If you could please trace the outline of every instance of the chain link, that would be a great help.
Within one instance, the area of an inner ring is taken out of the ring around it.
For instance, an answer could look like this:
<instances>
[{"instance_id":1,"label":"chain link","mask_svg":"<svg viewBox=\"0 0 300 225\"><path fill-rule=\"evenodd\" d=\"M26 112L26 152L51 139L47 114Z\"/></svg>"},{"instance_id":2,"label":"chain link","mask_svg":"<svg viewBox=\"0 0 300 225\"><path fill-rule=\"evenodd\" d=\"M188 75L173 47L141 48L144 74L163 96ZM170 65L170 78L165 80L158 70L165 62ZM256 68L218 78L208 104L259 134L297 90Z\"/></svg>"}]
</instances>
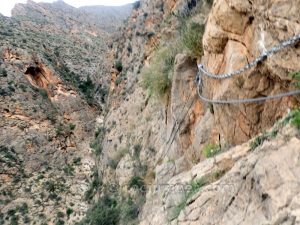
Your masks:
<instances>
[{"instance_id":1,"label":"chain link","mask_svg":"<svg viewBox=\"0 0 300 225\"><path fill-rule=\"evenodd\" d=\"M251 103L262 102L270 100L278 99L280 98L287 97L300 94L300 90L296 90L284 93L282 93L270 96L253 98L239 99L232 99L228 100L220 99L209 99L205 97L201 94L201 90L199 86L198 89L198 94L200 99L207 103L216 104L242 104Z\"/></svg>"},{"instance_id":2,"label":"chain link","mask_svg":"<svg viewBox=\"0 0 300 225\"><path fill-rule=\"evenodd\" d=\"M228 99L230 100L223 99L209 99L202 95L203 84L201 75L203 74L211 78L218 79L224 79L229 78L233 76L241 74L265 60L267 57L272 55L283 49L296 43L300 40L300 34L299 34L273 47L267 51L263 53L253 61L241 69L227 74L222 74L216 75L209 72L205 69L203 65L198 65L199 71L196 77L195 83L197 84L197 90L199 98L205 102L213 104L238 104L253 103L267 101L300 94L300 90L295 90L291 91L270 96L253 98L239 99Z\"/></svg>"},{"instance_id":3,"label":"chain link","mask_svg":"<svg viewBox=\"0 0 300 225\"><path fill-rule=\"evenodd\" d=\"M263 61L269 57L270 56L274 54L291 45L296 44L299 40L300 42L300 34L294 36L293 37L288 39L289 40L284 41L268 50L269 51L264 52L253 61L246 65L242 68L236 71L229 73L216 75L209 72L208 72L202 64L198 65L199 71L201 73L207 76L208 77L216 79L224 79L229 78L236 75L239 75L250 69L254 67L259 63Z\"/></svg>"}]
</instances>

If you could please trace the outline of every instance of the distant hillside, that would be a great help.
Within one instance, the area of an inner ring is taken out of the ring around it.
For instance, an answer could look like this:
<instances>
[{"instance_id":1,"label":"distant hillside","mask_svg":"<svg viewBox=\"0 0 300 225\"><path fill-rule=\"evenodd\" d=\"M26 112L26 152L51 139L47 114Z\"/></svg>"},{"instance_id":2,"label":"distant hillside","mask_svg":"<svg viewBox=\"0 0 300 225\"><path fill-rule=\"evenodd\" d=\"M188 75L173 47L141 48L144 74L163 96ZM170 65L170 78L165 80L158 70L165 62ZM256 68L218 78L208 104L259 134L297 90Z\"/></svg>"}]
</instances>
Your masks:
<instances>
[{"instance_id":1,"label":"distant hillside","mask_svg":"<svg viewBox=\"0 0 300 225\"><path fill-rule=\"evenodd\" d=\"M94 172L94 164L90 144L94 135L97 117L105 107L109 90L110 76L110 70L112 62L109 57L109 46L110 34L102 29L95 16L59 1L52 4L29 1L25 4L17 4L12 12L12 17L5 17L0 15L0 166L0 224L60 224L73 225L82 219L89 207L89 195L85 195L93 182Z\"/></svg>"},{"instance_id":2,"label":"distant hillside","mask_svg":"<svg viewBox=\"0 0 300 225\"><path fill-rule=\"evenodd\" d=\"M119 27L121 26L123 21L125 20L129 17L132 10L132 4L126 4L128 5L120 6L86 6L78 8L80 9L80 10L85 12L90 13L90 16L95 16L94 18L103 30L110 32L114 31Z\"/></svg>"},{"instance_id":3,"label":"distant hillside","mask_svg":"<svg viewBox=\"0 0 300 225\"><path fill-rule=\"evenodd\" d=\"M22 20L29 20L38 24L46 25L52 24L63 29L79 30L83 29L84 31L88 27L95 27L103 31L108 32L113 32L117 30L122 24L125 19L129 17L132 9L132 4L128 4L123 6L90 6L82 7L78 9L69 5L62 1L57 1L53 3L36 3L30 0L25 4L17 4L12 11L12 16L20 18Z\"/></svg>"}]
</instances>

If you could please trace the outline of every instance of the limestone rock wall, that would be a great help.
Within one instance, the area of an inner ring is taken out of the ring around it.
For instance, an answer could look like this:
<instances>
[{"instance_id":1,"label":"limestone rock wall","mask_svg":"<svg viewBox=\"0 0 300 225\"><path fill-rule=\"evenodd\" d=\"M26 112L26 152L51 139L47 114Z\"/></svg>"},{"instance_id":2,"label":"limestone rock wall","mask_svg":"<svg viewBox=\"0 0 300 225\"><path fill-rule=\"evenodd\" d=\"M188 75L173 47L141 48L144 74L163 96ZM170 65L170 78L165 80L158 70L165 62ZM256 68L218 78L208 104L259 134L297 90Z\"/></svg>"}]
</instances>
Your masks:
<instances>
[{"instance_id":1,"label":"limestone rock wall","mask_svg":"<svg viewBox=\"0 0 300 225\"><path fill-rule=\"evenodd\" d=\"M300 33L299 15L297 12L300 6L299 1L278 1L260 1L216 0L207 21L206 29L203 40L204 52L204 56L201 61L209 71L215 74L219 74L231 72L239 69L253 60L266 50L283 41ZM299 44L285 49L278 53L270 57L260 65L239 76L220 81L209 79L205 80L204 94L213 99L226 99L249 98L272 95L278 93L285 92L294 86L290 84L291 78L288 73L299 71L300 67L299 62ZM244 142L254 135L266 128L270 127L276 120L286 113L286 108L293 106L293 98L289 97L260 104L251 104L235 106L213 106L215 114L215 124L224 142L234 143L235 144Z\"/></svg>"},{"instance_id":2,"label":"limestone rock wall","mask_svg":"<svg viewBox=\"0 0 300 225\"><path fill-rule=\"evenodd\" d=\"M36 3L28 0L28 4L18 4L13 11L12 18L0 17L0 132L0 224L74 224L82 219L89 207L88 199L85 195L91 188L91 183L97 178L94 157L90 144L93 139L97 125L97 121L102 121L97 117L105 107L108 90L109 71L110 63L106 56L108 45L105 40L109 36L96 21L92 22L89 15L60 1L52 4Z\"/></svg>"},{"instance_id":3,"label":"limestone rock wall","mask_svg":"<svg viewBox=\"0 0 300 225\"><path fill-rule=\"evenodd\" d=\"M176 56L171 90L164 102L153 101L139 85L138 78L143 64L147 66L158 45L164 43L165 37L170 41L177 33L172 31L179 22L171 16L170 26L164 26L165 19L173 12L180 16L185 13L186 5L192 5L200 1L142 1L139 9L135 10L123 31L124 35L115 47L115 59L121 60L124 66L122 72L113 70L111 97L112 108L108 113L104 125L108 130L103 142L103 154L99 160L99 170L104 180L116 182L122 191L127 191L126 187L131 177L144 175L139 169L141 164L148 166L148 171L156 175L149 180L145 175L147 187L146 201L139 216L140 224L282 224L298 224L297 199L298 192L297 177L294 173L297 167L296 160L291 168L286 168L286 161L278 162L279 156L288 151L285 156L287 160L299 150L297 131L290 127L284 128L281 134L252 153L249 139L268 129L290 109L299 105L297 97L290 97L258 104L228 105L223 106L206 104L199 100L194 80L197 72L197 63L202 63L211 72L217 74L227 73L239 69L254 59L267 49L299 33L299 16L300 2L280 0L261 1L215 0L208 15L204 9L192 19L205 22L205 31L203 40L204 56L195 60L183 52ZM288 91L295 88L289 73L299 71L299 43L266 59L263 63L241 75L221 81L204 78L203 94L212 99L254 98ZM187 191L181 189L187 187L194 179L210 178L210 183L194 195L180 211L174 214ZM205 159L202 150L210 142L221 146L224 153L213 159ZM141 149L139 157L134 156L135 148L139 144ZM116 169L110 166L111 160L118 159ZM279 194L286 188L288 192L284 197ZM274 164L284 168L282 173ZM288 188L289 178L293 184ZM287 178L285 172L293 174ZM122 76L121 82L115 82Z\"/></svg>"},{"instance_id":4,"label":"limestone rock wall","mask_svg":"<svg viewBox=\"0 0 300 225\"><path fill-rule=\"evenodd\" d=\"M269 128L291 108L299 105L299 98L289 97L259 104L229 105L224 106L205 104L198 98L195 79L200 61L211 72L217 74L231 72L242 67L253 60L265 50L300 32L299 15L300 1L276 0L166 0L142 0L118 34L108 35L91 22L85 14L61 2L53 4L38 4L31 1L26 5L17 5L12 19L0 17L1 32L0 67L0 128L0 182L0 210L6 215L21 208L25 202L30 212L26 217L17 212L20 221L58 223L61 219L58 215L70 208L73 212L63 220L68 224L74 224L84 217L87 209L109 189L120 195L129 196L134 203L138 203L138 217L135 222L143 224L299 224L298 177L298 160L299 144L298 131L288 125L279 128L277 137L270 138L254 151L248 139ZM269 95L294 89L289 73L299 71L299 42L273 56L242 75L221 81L204 78L203 95L213 99L250 98ZM203 41L204 56L200 58L193 58L186 52L181 52L175 57L174 68L171 78L172 87L163 100L152 99L140 83L142 67L150 64L158 48L172 43L180 33L181 19L206 25ZM210 159L204 158L203 149L209 142L221 146L222 154ZM142 180L147 190L142 193L128 186L134 177L136 182ZM197 188L193 196L185 200L186 187ZM188 14L198 3L202 6L196 13ZM198 188L191 181L204 181L203 187ZM9 224L11 219L3 220L0 216L0 223ZM99 108L90 100L97 100Z\"/></svg>"},{"instance_id":5,"label":"limestone rock wall","mask_svg":"<svg viewBox=\"0 0 300 225\"><path fill-rule=\"evenodd\" d=\"M141 224L183 224L187 225L200 224L272 224L298 224L300 217L298 210L298 205L299 185L297 172L298 162L295 158L299 152L299 138L294 138L298 131L289 126L282 129L274 139L265 142L262 146L258 147L255 151L251 151L250 142L231 149L227 152L219 155L214 159L205 160L184 173L181 173L171 179L163 185L158 185L151 189L151 194L145 206ZM185 202L186 195L193 187L190 181L205 179L213 174L213 180L196 191ZM221 171L225 171L225 175L221 173Z\"/></svg>"},{"instance_id":6,"label":"limestone rock wall","mask_svg":"<svg viewBox=\"0 0 300 225\"><path fill-rule=\"evenodd\" d=\"M94 122L96 115L93 109L89 107L76 91L65 85L49 65L42 63L42 59L34 57L24 51L10 51L2 47L1 68L2 74L0 78L1 85L0 108L1 113L0 132L0 180L1 200L0 209L3 217L1 220L1 224L9 224L12 219L13 215L8 216L8 212L14 212L20 224L31 222L55 222L59 219L56 216L58 212L66 212L67 208L73 209L74 214L69 216L67 223L71 224L79 220L88 207L88 203L83 201L83 194L89 187L89 180L93 171L94 163L89 147L90 137L94 132L95 127ZM23 214L17 211L21 207L25 208ZM6 57L9 51L11 57Z\"/></svg>"}]
</instances>

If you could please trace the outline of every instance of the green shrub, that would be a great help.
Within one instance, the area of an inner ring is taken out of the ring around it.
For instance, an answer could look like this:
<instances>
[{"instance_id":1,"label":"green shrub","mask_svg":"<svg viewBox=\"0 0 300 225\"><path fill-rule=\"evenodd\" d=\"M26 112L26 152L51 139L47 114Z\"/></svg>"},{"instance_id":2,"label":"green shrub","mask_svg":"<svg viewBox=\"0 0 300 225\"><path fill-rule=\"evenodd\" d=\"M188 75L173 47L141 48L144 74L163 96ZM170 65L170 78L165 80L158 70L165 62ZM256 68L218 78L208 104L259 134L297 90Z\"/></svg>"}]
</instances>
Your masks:
<instances>
[{"instance_id":1,"label":"green shrub","mask_svg":"<svg viewBox=\"0 0 300 225\"><path fill-rule=\"evenodd\" d=\"M153 32L147 32L146 35L149 39L154 36L155 36L155 33Z\"/></svg>"},{"instance_id":2,"label":"green shrub","mask_svg":"<svg viewBox=\"0 0 300 225\"><path fill-rule=\"evenodd\" d=\"M74 171L75 170L73 166L69 164L67 164L63 169L64 173L70 176L71 175L73 175Z\"/></svg>"},{"instance_id":3,"label":"green shrub","mask_svg":"<svg viewBox=\"0 0 300 225\"><path fill-rule=\"evenodd\" d=\"M9 211L8 209L7 215L10 217L15 215L16 214L16 210L14 209L10 209Z\"/></svg>"},{"instance_id":4,"label":"green shrub","mask_svg":"<svg viewBox=\"0 0 300 225\"><path fill-rule=\"evenodd\" d=\"M124 79L124 77L121 73L117 78L115 82L115 83L118 87L122 82Z\"/></svg>"},{"instance_id":5,"label":"green shrub","mask_svg":"<svg viewBox=\"0 0 300 225\"><path fill-rule=\"evenodd\" d=\"M18 220L19 222L19 216L17 215L13 215L11 218L10 225L18 225L19 224Z\"/></svg>"},{"instance_id":6,"label":"green shrub","mask_svg":"<svg viewBox=\"0 0 300 225\"><path fill-rule=\"evenodd\" d=\"M91 144L90 145L90 146L94 151L96 155L100 155L101 154L103 149L102 148L102 143L105 136L106 130L106 128L104 127L99 127L95 133L95 138Z\"/></svg>"},{"instance_id":7,"label":"green shrub","mask_svg":"<svg viewBox=\"0 0 300 225\"><path fill-rule=\"evenodd\" d=\"M108 166L114 170L117 168L119 161L118 161L114 159L109 159L108 164Z\"/></svg>"},{"instance_id":8,"label":"green shrub","mask_svg":"<svg viewBox=\"0 0 300 225\"><path fill-rule=\"evenodd\" d=\"M127 223L125 224L130 224L129 222L137 218L139 214L139 206L136 202L132 201L134 200L130 197L123 201L122 200L121 211L121 220L125 222Z\"/></svg>"},{"instance_id":9,"label":"green shrub","mask_svg":"<svg viewBox=\"0 0 300 225\"><path fill-rule=\"evenodd\" d=\"M7 96L9 93L4 89L0 87L0 96Z\"/></svg>"},{"instance_id":10,"label":"green shrub","mask_svg":"<svg viewBox=\"0 0 300 225\"><path fill-rule=\"evenodd\" d=\"M100 180L99 175L97 170L95 170L93 174L93 180L90 184L89 188L85 193L85 200L88 201L92 200L92 198L93 198L95 194L103 184L104 183Z\"/></svg>"},{"instance_id":11,"label":"green shrub","mask_svg":"<svg viewBox=\"0 0 300 225\"><path fill-rule=\"evenodd\" d=\"M208 183L207 180L208 179L202 179L198 180L193 180L190 185L191 187L190 191L188 192L190 196L189 197L193 196L194 194L198 192L200 188L204 186Z\"/></svg>"},{"instance_id":12,"label":"green shrub","mask_svg":"<svg viewBox=\"0 0 300 225\"><path fill-rule=\"evenodd\" d=\"M268 139L270 135L268 133L264 133L261 135L257 136L254 140L250 142L250 148L252 151L256 149L258 147L264 143L264 141Z\"/></svg>"},{"instance_id":13,"label":"green shrub","mask_svg":"<svg viewBox=\"0 0 300 225\"><path fill-rule=\"evenodd\" d=\"M81 81L78 87L81 92L85 95L86 99L90 105L91 102L92 104L93 99L93 95L95 87L95 85L91 79L90 76L87 76L87 80L85 81Z\"/></svg>"},{"instance_id":14,"label":"green shrub","mask_svg":"<svg viewBox=\"0 0 300 225\"><path fill-rule=\"evenodd\" d=\"M83 93L88 93L92 90L94 89L94 84L90 77L91 76L88 76L86 81L81 82L79 86L79 87Z\"/></svg>"},{"instance_id":15,"label":"green shrub","mask_svg":"<svg viewBox=\"0 0 300 225\"><path fill-rule=\"evenodd\" d=\"M135 188L133 189L138 189L140 190L145 187L144 179L138 176L133 176L135 177L132 177L128 183L128 189Z\"/></svg>"},{"instance_id":16,"label":"green shrub","mask_svg":"<svg viewBox=\"0 0 300 225\"><path fill-rule=\"evenodd\" d=\"M71 129L72 131L75 130L76 126L76 125L71 123L72 124L69 124L70 131Z\"/></svg>"},{"instance_id":17,"label":"green shrub","mask_svg":"<svg viewBox=\"0 0 300 225\"><path fill-rule=\"evenodd\" d=\"M206 1L210 7L213 5L214 0L206 0Z\"/></svg>"},{"instance_id":18,"label":"green shrub","mask_svg":"<svg viewBox=\"0 0 300 225\"><path fill-rule=\"evenodd\" d=\"M30 219L28 216L25 216L23 219L24 224L29 224L31 220Z\"/></svg>"},{"instance_id":19,"label":"green shrub","mask_svg":"<svg viewBox=\"0 0 300 225\"><path fill-rule=\"evenodd\" d=\"M103 139L106 132L106 128L104 127L99 127L95 133L95 138L100 137L98 138Z\"/></svg>"},{"instance_id":20,"label":"green shrub","mask_svg":"<svg viewBox=\"0 0 300 225\"><path fill-rule=\"evenodd\" d=\"M15 90L14 86L10 85L9 84L8 88L10 92L15 92Z\"/></svg>"},{"instance_id":21,"label":"green shrub","mask_svg":"<svg viewBox=\"0 0 300 225\"><path fill-rule=\"evenodd\" d=\"M20 89L24 92L28 91L27 90L27 86L25 86L25 85L21 83L22 84L19 84Z\"/></svg>"},{"instance_id":22,"label":"green shrub","mask_svg":"<svg viewBox=\"0 0 300 225\"><path fill-rule=\"evenodd\" d=\"M53 192L49 194L49 199L53 200L54 202L54 200L59 201L59 196L55 193Z\"/></svg>"},{"instance_id":23,"label":"green shrub","mask_svg":"<svg viewBox=\"0 0 300 225\"><path fill-rule=\"evenodd\" d=\"M57 137L58 136L63 136L65 134L64 127L61 123L56 127L55 132Z\"/></svg>"},{"instance_id":24,"label":"green shrub","mask_svg":"<svg viewBox=\"0 0 300 225\"><path fill-rule=\"evenodd\" d=\"M78 157L73 159L73 164L77 166L81 165L81 157Z\"/></svg>"},{"instance_id":25,"label":"green shrub","mask_svg":"<svg viewBox=\"0 0 300 225\"><path fill-rule=\"evenodd\" d=\"M105 103L108 95L109 93L109 88L106 86L99 86L98 90L97 88L97 92L100 96L100 99L102 103Z\"/></svg>"},{"instance_id":26,"label":"green shrub","mask_svg":"<svg viewBox=\"0 0 300 225\"><path fill-rule=\"evenodd\" d=\"M50 180L51 181L46 181L44 184L44 188L48 191L50 192L54 192L56 190L56 186L54 181Z\"/></svg>"},{"instance_id":27,"label":"green shrub","mask_svg":"<svg viewBox=\"0 0 300 225\"><path fill-rule=\"evenodd\" d=\"M291 75L293 79L294 78L295 79L295 83L298 88L300 88L300 72L293 72L295 73L290 73L290 77Z\"/></svg>"},{"instance_id":28,"label":"green shrub","mask_svg":"<svg viewBox=\"0 0 300 225\"><path fill-rule=\"evenodd\" d=\"M58 212L57 213L57 218L64 218L65 216L66 215L62 212L60 211Z\"/></svg>"},{"instance_id":29,"label":"green shrub","mask_svg":"<svg viewBox=\"0 0 300 225\"><path fill-rule=\"evenodd\" d=\"M94 225L116 225L119 223L120 217L120 209L119 209L117 201L112 197L106 195L99 199L99 200L92 208L87 211L86 216L79 224L82 225L87 225L85 224Z\"/></svg>"},{"instance_id":30,"label":"green shrub","mask_svg":"<svg viewBox=\"0 0 300 225\"><path fill-rule=\"evenodd\" d=\"M93 96L95 88L95 85L91 79L89 75L88 75L86 80L84 81L80 80L79 76L69 69L69 68L65 63L61 62L56 68L56 69L64 80L71 83L74 87L78 88L79 91L84 94L86 99L89 104L92 104L93 102Z\"/></svg>"},{"instance_id":31,"label":"green shrub","mask_svg":"<svg viewBox=\"0 0 300 225\"><path fill-rule=\"evenodd\" d=\"M142 146L140 144L136 144L135 146L134 144L134 156L135 158L139 158L141 150L142 150Z\"/></svg>"},{"instance_id":32,"label":"green shrub","mask_svg":"<svg viewBox=\"0 0 300 225\"><path fill-rule=\"evenodd\" d=\"M298 109L293 112L293 117L291 121L292 125L296 126L297 129L300 130L300 109Z\"/></svg>"},{"instance_id":33,"label":"green shrub","mask_svg":"<svg viewBox=\"0 0 300 225\"><path fill-rule=\"evenodd\" d=\"M94 189L89 188L85 193L85 200L89 202L90 201L93 199L94 195Z\"/></svg>"},{"instance_id":34,"label":"green shrub","mask_svg":"<svg viewBox=\"0 0 300 225\"><path fill-rule=\"evenodd\" d=\"M102 141L101 143L99 139L95 139L90 145L90 146L94 151L97 156L101 154L103 149L102 146Z\"/></svg>"},{"instance_id":35,"label":"green shrub","mask_svg":"<svg viewBox=\"0 0 300 225\"><path fill-rule=\"evenodd\" d=\"M41 88L39 88L38 91L44 99L48 99L48 95L46 90Z\"/></svg>"},{"instance_id":36,"label":"green shrub","mask_svg":"<svg viewBox=\"0 0 300 225\"><path fill-rule=\"evenodd\" d=\"M214 180L219 180L226 172L226 170L216 170L218 171L214 171L211 175L211 178Z\"/></svg>"},{"instance_id":37,"label":"green shrub","mask_svg":"<svg viewBox=\"0 0 300 225\"><path fill-rule=\"evenodd\" d=\"M197 193L200 189L202 187L208 184L209 183L209 179L207 178L201 178L203 179L195 180L191 181L191 182L188 186L188 187L184 196L180 202L174 209L172 219L174 219L178 217L181 211L185 208L187 203L189 199L191 199L193 195Z\"/></svg>"},{"instance_id":38,"label":"green shrub","mask_svg":"<svg viewBox=\"0 0 300 225\"><path fill-rule=\"evenodd\" d=\"M3 77L7 77L7 73L6 69L3 68L2 70L0 67L0 75Z\"/></svg>"},{"instance_id":39,"label":"green shrub","mask_svg":"<svg viewBox=\"0 0 300 225\"><path fill-rule=\"evenodd\" d=\"M295 126L300 130L300 109L295 109L297 110L293 110L284 118L275 123L275 124L271 131L265 132L254 138L255 139L250 142L250 148L251 150L255 150L256 148L264 143L264 141L268 140L268 139L276 137L280 129L290 123Z\"/></svg>"},{"instance_id":40,"label":"green shrub","mask_svg":"<svg viewBox=\"0 0 300 225\"><path fill-rule=\"evenodd\" d=\"M55 225L64 225L66 223L64 221L59 219L56 223Z\"/></svg>"},{"instance_id":41,"label":"green shrub","mask_svg":"<svg viewBox=\"0 0 300 225\"><path fill-rule=\"evenodd\" d=\"M66 212L68 219L70 216L70 215L75 211L71 208L67 208Z\"/></svg>"},{"instance_id":42,"label":"green shrub","mask_svg":"<svg viewBox=\"0 0 300 225\"><path fill-rule=\"evenodd\" d=\"M120 73L123 69L123 66L121 61L119 60L118 59L115 63L115 67Z\"/></svg>"},{"instance_id":43,"label":"green shrub","mask_svg":"<svg viewBox=\"0 0 300 225\"><path fill-rule=\"evenodd\" d=\"M148 68L144 68L142 72L142 83L143 87L147 89L152 96L161 98L165 96L166 93L170 90L171 86L171 82L174 65L175 59L176 54L178 49L167 46L169 47L164 47L157 51L150 63L150 65Z\"/></svg>"},{"instance_id":44,"label":"green shrub","mask_svg":"<svg viewBox=\"0 0 300 225\"><path fill-rule=\"evenodd\" d=\"M182 44L185 49L187 49L190 54L195 57L199 58L203 55L203 51L202 40L204 32L205 25L192 22L191 24L185 25L181 32L181 37L180 39Z\"/></svg>"},{"instance_id":45,"label":"green shrub","mask_svg":"<svg viewBox=\"0 0 300 225\"><path fill-rule=\"evenodd\" d=\"M109 165L112 169L116 169L120 161L125 155L129 154L129 148L124 148L120 150L119 150L115 156L114 154L114 157L110 159L109 158L108 167Z\"/></svg>"},{"instance_id":46,"label":"green shrub","mask_svg":"<svg viewBox=\"0 0 300 225\"><path fill-rule=\"evenodd\" d=\"M28 213L29 211L28 212L28 207L27 203L23 203L19 208L19 212L24 215Z\"/></svg>"},{"instance_id":47,"label":"green shrub","mask_svg":"<svg viewBox=\"0 0 300 225\"><path fill-rule=\"evenodd\" d=\"M216 155L221 152L221 149L219 145L213 144L208 144L204 147L203 152L203 153L206 158L210 158L215 156Z\"/></svg>"}]
</instances>

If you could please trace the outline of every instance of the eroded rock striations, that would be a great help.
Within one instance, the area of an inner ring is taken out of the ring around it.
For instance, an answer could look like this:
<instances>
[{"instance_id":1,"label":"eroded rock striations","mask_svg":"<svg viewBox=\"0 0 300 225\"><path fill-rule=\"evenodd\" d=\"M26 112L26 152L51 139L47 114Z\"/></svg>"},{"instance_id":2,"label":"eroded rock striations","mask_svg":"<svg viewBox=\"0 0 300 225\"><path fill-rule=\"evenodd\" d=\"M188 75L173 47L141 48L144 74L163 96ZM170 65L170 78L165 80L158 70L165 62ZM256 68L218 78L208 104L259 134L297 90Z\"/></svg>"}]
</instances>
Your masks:
<instances>
[{"instance_id":1,"label":"eroded rock striations","mask_svg":"<svg viewBox=\"0 0 300 225\"><path fill-rule=\"evenodd\" d=\"M294 7L291 6L288 1L215 1L214 6L208 18L206 29L203 40L204 52L203 62L207 67L210 72L217 74L237 70L241 68L265 51L300 32L299 15L297 12L300 2L298 1L293 2ZM291 78L288 73L299 71L299 48L296 46L292 46L266 59L264 63L240 76L221 81L207 81L206 87L214 86L213 90L210 88L204 89L210 98L218 99L246 98L253 97L266 96L287 91ZM290 107L293 98L284 98L277 101L272 101L261 104L250 105L246 107L242 105L234 107L230 106L214 106L216 125L221 135L224 139L234 143L241 143L271 125L286 112L286 108Z\"/></svg>"},{"instance_id":2,"label":"eroded rock striations","mask_svg":"<svg viewBox=\"0 0 300 225\"><path fill-rule=\"evenodd\" d=\"M0 93L1 109L0 136L1 190L0 221L7 224L15 220L30 223L65 224L162 224L300 224L299 205L299 130L290 124L298 114L288 111L299 106L298 96L252 104L228 105L208 104L199 100L195 77L200 63L210 72L216 74L228 73L240 69L262 53L280 42L300 33L299 15L300 1L274 0L213 0L143 0L116 10L121 14L107 19L117 25L128 13L127 9L132 7L131 14L117 34L108 34L118 29L102 21L98 22L102 8L85 8L77 10L61 1L51 4L30 2L15 6L12 18L0 17L1 27ZM265 59L262 63L240 75L228 79L218 80L203 77L203 94L212 99L229 99L261 97L296 89L291 73L300 71L298 42Z\"/></svg>"},{"instance_id":3,"label":"eroded rock striations","mask_svg":"<svg viewBox=\"0 0 300 225\"><path fill-rule=\"evenodd\" d=\"M194 80L197 72L197 63L202 63L211 72L217 74L227 73L241 68L271 47L299 33L299 16L296 12L300 7L300 1L295 1L292 8L290 1L244 1L216 0L212 1L141 1L140 7L134 10L123 31L123 35L114 46L116 59L123 63L122 71L112 69L112 81L110 91L111 108L105 120L104 127L108 128L103 142L103 150L99 160L99 173L104 181L118 187L121 192L131 196L134 200L138 200L137 193L130 188L132 178L142 178L147 189L146 199L138 218L140 224L280 224L284 221L296 224L299 219L296 208L291 205L292 201L298 202L294 195L299 193L296 174L290 179L294 186L288 188L290 193L288 202L277 196L271 194L275 189L279 191L281 184L286 188L289 181L277 174L268 175L274 168L272 163L263 167L268 160L275 160L275 164L284 167L285 162L278 163L275 159L289 149L285 156L292 155L300 149L294 128L284 128L282 132L292 132L287 135L280 135L268 143L275 148L265 145L258 151L251 151L248 143L232 148L232 146L243 143L272 126L279 119L286 115L289 109L299 105L297 96L255 104L227 105L208 105L199 100ZM299 42L266 59L263 63L239 76L224 80L216 80L204 78L203 94L212 99L225 99L250 98L271 95L295 89L290 73L299 71ZM150 67L159 51L164 46L177 49L170 78L171 87L160 103L154 100L141 87L143 83L141 63ZM203 57L193 57L176 45L185 23L181 20L206 26L202 41L203 45ZM203 149L211 151L219 150L227 152L211 160L206 159ZM194 192L188 192L185 187L195 188ZM278 205L280 201L284 202L284 209ZM203 189L200 188L202 181L207 186ZM184 199L194 193L192 198ZM297 169L295 164L290 170ZM139 149L137 157L135 149Z\"/></svg>"},{"instance_id":4,"label":"eroded rock striations","mask_svg":"<svg viewBox=\"0 0 300 225\"><path fill-rule=\"evenodd\" d=\"M68 5L61 1L50 4L28 1L28 4L17 4L13 10L11 18L0 16L0 85L0 128L0 224L74 224L82 219L89 207L88 199L85 193L92 188L90 183L96 178L95 162L91 151L90 144L97 126L97 116L104 110L108 93L109 70L110 64L106 55L109 48L107 40L109 35L96 20L97 15L89 14L83 10L79 10ZM117 16L114 21L119 21Z\"/></svg>"}]
</instances>

